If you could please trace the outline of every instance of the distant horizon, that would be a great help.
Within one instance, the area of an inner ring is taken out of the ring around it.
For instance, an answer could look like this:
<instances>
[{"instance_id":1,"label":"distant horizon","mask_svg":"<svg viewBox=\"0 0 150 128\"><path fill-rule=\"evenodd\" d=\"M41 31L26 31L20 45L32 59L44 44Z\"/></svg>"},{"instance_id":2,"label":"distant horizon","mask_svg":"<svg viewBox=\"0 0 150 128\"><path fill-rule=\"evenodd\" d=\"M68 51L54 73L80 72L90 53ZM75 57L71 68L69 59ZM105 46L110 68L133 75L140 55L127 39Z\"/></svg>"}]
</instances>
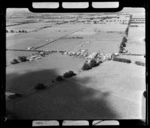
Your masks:
<instances>
[{"instance_id":1,"label":"distant horizon","mask_svg":"<svg viewBox=\"0 0 150 128\"><path fill-rule=\"evenodd\" d=\"M145 13L145 8L141 8L137 7L139 8L131 7L124 7L121 11L117 12L99 12L100 13L114 13L125 12L123 13L128 12L130 12L135 11L141 13ZM10 15L11 14L15 13L16 12L21 12L24 11L33 13L27 8L7 8L6 10L6 14ZM97 12L90 12L88 13L85 14L90 14L97 13ZM78 14L74 12L73 12L72 14ZM84 14L84 12L81 12L81 14ZM49 12L52 14L56 14L52 12L53 13ZM62 12L58 13L61 14L61 13Z\"/></svg>"}]
</instances>

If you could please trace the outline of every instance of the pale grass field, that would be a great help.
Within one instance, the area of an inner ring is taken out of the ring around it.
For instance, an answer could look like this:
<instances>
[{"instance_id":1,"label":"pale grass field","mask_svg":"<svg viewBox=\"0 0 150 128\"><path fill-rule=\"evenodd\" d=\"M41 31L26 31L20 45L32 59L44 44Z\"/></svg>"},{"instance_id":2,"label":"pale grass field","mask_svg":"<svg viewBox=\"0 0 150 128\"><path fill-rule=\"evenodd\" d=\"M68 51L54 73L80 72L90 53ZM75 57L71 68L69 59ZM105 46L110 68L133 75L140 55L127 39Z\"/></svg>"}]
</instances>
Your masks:
<instances>
[{"instance_id":1,"label":"pale grass field","mask_svg":"<svg viewBox=\"0 0 150 128\"><path fill-rule=\"evenodd\" d=\"M9 91L21 93L25 93L33 89L34 85L39 82L52 85L51 79L59 75L63 75L64 72L71 70L77 73L77 76L57 83L45 90L37 91L39 92L34 91L23 97L22 98L6 102L7 109L13 112L18 118L23 119L93 119L141 119L142 117L141 110L142 112L142 94L145 89L145 67L135 65L133 61L140 60L144 61L145 59L141 57L125 56L120 56L131 59L132 63L128 64L124 63L111 61L105 62L98 66L88 71L81 71L81 68L85 60L84 59L66 56L56 53L57 54L52 54L38 61L29 62L8 66L6 69L6 90ZM67 51L80 49L89 49L90 53L99 50L108 53L119 52L119 45L124 35L117 32L111 33L107 33L107 29L117 31L124 31L127 26L119 26L117 30L113 29L118 26L111 26L99 25L88 26L86 25L84 30L77 32L69 36L83 36L83 39L62 39L40 48L40 49L47 50L51 49L56 50L65 50ZM30 42L35 47L40 45L47 39L56 38L64 35L76 30L81 29L84 25L75 26L69 28L66 24L60 29L64 32L58 32L59 26L53 29L49 28L38 31L33 33L21 35L14 38L9 38L7 43L9 48L20 48L24 49L29 46ZM140 54L144 52L144 42L140 41L143 38L142 29L137 30L142 33L137 35L132 33L133 30L129 31L129 40L127 47L131 53L134 52ZM103 30L99 32L95 32L95 28ZM90 39L92 43L88 44L84 43ZM34 43L33 37L38 40ZM141 38L137 41L137 36ZM82 47L79 46L83 43Z\"/></svg>"}]
</instances>

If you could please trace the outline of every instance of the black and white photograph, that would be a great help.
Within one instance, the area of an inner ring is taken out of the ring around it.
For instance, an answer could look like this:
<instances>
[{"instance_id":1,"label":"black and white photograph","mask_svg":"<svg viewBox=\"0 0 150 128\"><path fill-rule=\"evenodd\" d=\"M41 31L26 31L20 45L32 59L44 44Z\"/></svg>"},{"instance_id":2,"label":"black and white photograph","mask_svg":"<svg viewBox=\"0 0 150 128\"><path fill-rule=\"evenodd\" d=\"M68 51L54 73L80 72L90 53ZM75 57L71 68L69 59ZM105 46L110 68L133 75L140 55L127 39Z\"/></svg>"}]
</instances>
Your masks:
<instances>
[{"instance_id":1,"label":"black and white photograph","mask_svg":"<svg viewBox=\"0 0 150 128\"><path fill-rule=\"evenodd\" d=\"M145 121L146 119L146 78L145 74L146 70L145 61L146 52L145 49L146 42L145 41L145 8L125 7L120 12L113 12L71 13L39 13L32 12L27 8L7 8L6 13L6 89L5 93L6 99L6 118L12 120L18 119L21 120L38 120L42 119L47 120L75 120L94 119L98 121L103 120L128 119L139 119Z\"/></svg>"}]
</instances>

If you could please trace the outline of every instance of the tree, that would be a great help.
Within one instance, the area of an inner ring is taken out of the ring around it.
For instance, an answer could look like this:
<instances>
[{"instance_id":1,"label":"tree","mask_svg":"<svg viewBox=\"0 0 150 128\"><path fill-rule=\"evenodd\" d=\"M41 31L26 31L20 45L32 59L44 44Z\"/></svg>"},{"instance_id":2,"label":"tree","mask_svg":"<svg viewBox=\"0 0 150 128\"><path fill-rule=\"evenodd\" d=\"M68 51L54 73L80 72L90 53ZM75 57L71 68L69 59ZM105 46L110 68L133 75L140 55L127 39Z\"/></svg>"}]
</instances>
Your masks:
<instances>
[{"instance_id":1,"label":"tree","mask_svg":"<svg viewBox=\"0 0 150 128\"><path fill-rule=\"evenodd\" d=\"M54 83L56 82L52 79L51 82Z\"/></svg>"},{"instance_id":2,"label":"tree","mask_svg":"<svg viewBox=\"0 0 150 128\"><path fill-rule=\"evenodd\" d=\"M123 45L121 44L119 49L119 53L123 53L124 49Z\"/></svg>"},{"instance_id":3,"label":"tree","mask_svg":"<svg viewBox=\"0 0 150 128\"><path fill-rule=\"evenodd\" d=\"M14 30L9 31L12 33L14 33Z\"/></svg>"},{"instance_id":4,"label":"tree","mask_svg":"<svg viewBox=\"0 0 150 128\"><path fill-rule=\"evenodd\" d=\"M126 47L126 43L124 42L122 42L122 46L125 47Z\"/></svg>"},{"instance_id":5,"label":"tree","mask_svg":"<svg viewBox=\"0 0 150 128\"><path fill-rule=\"evenodd\" d=\"M125 31L125 34L128 35L129 29L129 27L127 27Z\"/></svg>"},{"instance_id":6,"label":"tree","mask_svg":"<svg viewBox=\"0 0 150 128\"><path fill-rule=\"evenodd\" d=\"M63 77L64 75L64 78L68 78L76 75L73 71L69 71L69 72L64 73Z\"/></svg>"},{"instance_id":7,"label":"tree","mask_svg":"<svg viewBox=\"0 0 150 128\"><path fill-rule=\"evenodd\" d=\"M113 60L114 61L122 62L127 63L131 63L131 60L123 58L114 57Z\"/></svg>"},{"instance_id":8,"label":"tree","mask_svg":"<svg viewBox=\"0 0 150 128\"><path fill-rule=\"evenodd\" d=\"M97 21L92 22L95 24L97 24Z\"/></svg>"},{"instance_id":9,"label":"tree","mask_svg":"<svg viewBox=\"0 0 150 128\"><path fill-rule=\"evenodd\" d=\"M21 60L19 61L24 62L28 61L27 57L25 56L18 56L18 60Z\"/></svg>"},{"instance_id":10,"label":"tree","mask_svg":"<svg viewBox=\"0 0 150 128\"><path fill-rule=\"evenodd\" d=\"M14 59L9 63L14 64L16 64L20 62L16 59Z\"/></svg>"},{"instance_id":11,"label":"tree","mask_svg":"<svg viewBox=\"0 0 150 128\"><path fill-rule=\"evenodd\" d=\"M127 38L125 37L123 37L122 42L123 43L127 42Z\"/></svg>"},{"instance_id":12,"label":"tree","mask_svg":"<svg viewBox=\"0 0 150 128\"><path fill-rule=\"evenodd\" d=\"M63 80L62 76L57 76L56 79L56 81L63 81Z\"/></svg>"},{"instance_id":13,"label":"tree","mask_svg":"<svg viewBox=\"0 0 150 128\"><path fill-rule=\"evenodd\" d=\"M42 83L37 83L39 84L35 85L34 89L38 90L45 89L47 86Z\"/></svg>"},{"instance_id":14,"label":"tree","mask_svg":"<svg viewBox=\"0 0 150 128\"><path fill-rule=\"evenodd\" d=\"M22 30L22 33L25 33L25 30Z\"/></svg>"},{"instance_id":15,"label":"tree","mask_svg":"<svg viewBox=\"0 0 150 128\"><path fill-rule=\"evenodd\" d=\"M95 58L91 59L89 65L90 67L94 67L98 65L95 59L93 59Z\"/></svg>"},{"instance_id":16,"label":"tree","mask_svg":"<svg viewBox=\"0 0 150 128\"><path fill-rule=\"evenodd\" d=\"M136 65L145 66L145 63L140 61L135 61L135 63Z\"/></svg>"},{"instance_id":17,"label":"tree","mask_svg":"<svg viewBox=\"0 0 150 128\"><path fill-rule=\"evenodd\" d=\"M82 70L87 70L91 69L91 68L88 63L85 62L82 68Z\"/></svg>"}]
</instances>

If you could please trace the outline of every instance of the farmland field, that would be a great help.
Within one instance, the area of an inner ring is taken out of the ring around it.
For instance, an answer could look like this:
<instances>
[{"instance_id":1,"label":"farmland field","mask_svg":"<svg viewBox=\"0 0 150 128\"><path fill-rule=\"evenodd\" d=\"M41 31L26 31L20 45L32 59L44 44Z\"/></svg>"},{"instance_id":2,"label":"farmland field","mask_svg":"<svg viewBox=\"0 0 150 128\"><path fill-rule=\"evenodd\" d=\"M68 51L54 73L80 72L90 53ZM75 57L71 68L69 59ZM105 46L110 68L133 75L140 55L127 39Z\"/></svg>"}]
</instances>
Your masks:
<instances>
[{"instance_id":1,"label":"farmland field","mask_svg":"<svg viewBox=\"0 0 150 128\"><path fill-rule=\"evenodd\" d=\"M89 21L84 17L91 17L87 14L84 14L82 18L86 22L79 22L77 19L72 22L63 15L61 14L57 20L52 19L56 22L46 22L41 20L34 23L29 23L5 27L9 30L27 30L27 33L7 33L6 44L6 91L8 92L19 93L23 95L22 97L6 101L6 109L14 114L13 119L17 118L18 119L140 119L145 120L144 115L145 108L142 108L143 104L142 103L143 93L146 89L145 80L145 66L136 65L135 61L145 62L144 54L145 56L145 26L132 27L127 23L119 23L122 19L117 23L110 21L105 22L105 19L102 23L96 19ZM98 66L86 71L82 70L82 67L86 59L85 57L69 55L70 51L75 53L80 50L87 50L89 55L94 52L100 52L106 54L118 53L123 37L127 37L127 44L126 48L130 54L119 54L119 57L122 58L131 60L131 63L126 63L114 61L113 60L105 61ZM22 62L15 64L10 63L13 59L22 56L33 57L37 51L41 52L48 51L53 51L55 52L31 61ZM77 74L71 78L65 78L61 81L55 81L57 76L63 76L64 72L73 71ZM42 83L48 86L46 89L37 91L34 87L37 83ZM120 13L119 17L130 17L131 14L127 13L127 16ZM109 19L110 15L103 17ZM65 52L69 54L63 54L60 52ZM12 17L12 24L15 21ZM127 32L127 27L129 27L128 35ZM9 18L9 23L11 23L11 18ZM99 16L95 14L95 18ZM29 48L35 48L32 50Z\"/></svg>"}]
</instances>

